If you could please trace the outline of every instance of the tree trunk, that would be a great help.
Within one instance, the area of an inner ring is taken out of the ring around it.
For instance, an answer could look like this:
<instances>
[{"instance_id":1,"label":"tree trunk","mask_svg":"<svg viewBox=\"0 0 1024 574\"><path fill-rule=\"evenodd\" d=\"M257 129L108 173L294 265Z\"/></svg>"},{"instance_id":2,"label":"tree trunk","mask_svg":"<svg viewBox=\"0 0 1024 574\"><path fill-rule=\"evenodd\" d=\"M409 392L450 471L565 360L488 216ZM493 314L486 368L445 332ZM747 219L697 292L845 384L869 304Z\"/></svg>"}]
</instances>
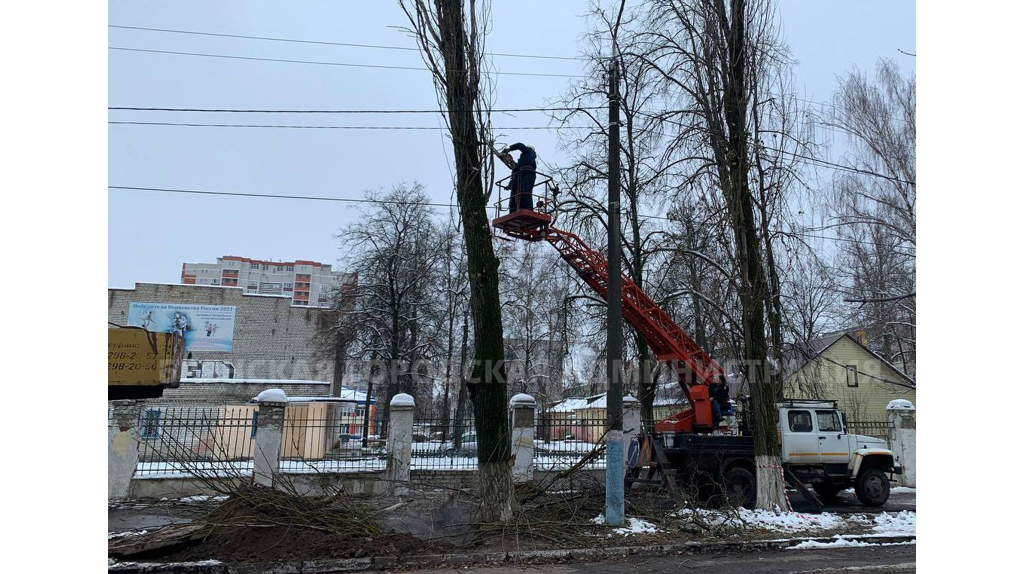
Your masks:
<instances>
[{"instance_id":1,"label":"tree trunk","mask_svg":"<svg viewBox=\"0 0 1024 574\"><path fill-rule=\"evenodd\" d=\"M511 449L507 413L507 385L505 372L501 306L498 285L498 262L493 249L482 176L483 170L480 143L473 111L479 88L479 79L472 74L466 51L479 48L469 45L462 0L436 0L440 50L444 60L447 107L455 157L457 184L456 189L466 249L475 345L475 354L472 372L474 409L478 444L478 465L481 483L481 520L506 522L512 517Z\"/></svg>"},{"instance_id":2,"label":"tree trunk","mask_svg":"<svg viewBox=\"0 0 1024 574\"><path fill-rule=\"evenodd\" d=\"M746 0L731 0L731 27L727 35L729 64L724 89L724 114L728 129L727 156L728 185L725 191L735 235L738 263L741 268L741 296L745 354L749 363L747 373L750 388L757 473L757 507L764 509L786 508L786 503L779 444L776 429L776 399L778 394L771 369L767 367L768 349L765 333L765 312L768 302L767 282L762 263L760 241L754 217L752 194L749 185L747 136L746 45ZM730 22L725 6L725 0L719 0L719 19L724 24Z\"/></svg>"}]
</instances>

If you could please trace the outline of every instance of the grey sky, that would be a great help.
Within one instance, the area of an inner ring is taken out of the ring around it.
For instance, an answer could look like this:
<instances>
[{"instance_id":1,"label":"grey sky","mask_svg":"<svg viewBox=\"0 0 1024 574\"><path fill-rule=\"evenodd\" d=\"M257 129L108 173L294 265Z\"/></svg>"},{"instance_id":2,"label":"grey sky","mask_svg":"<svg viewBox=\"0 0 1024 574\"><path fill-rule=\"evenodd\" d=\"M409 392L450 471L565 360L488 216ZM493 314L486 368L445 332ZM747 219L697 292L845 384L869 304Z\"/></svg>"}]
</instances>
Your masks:
<instances>
[{"instance_id":1,"label":"grey sky","mask_svg":"<svg viewBox=\"0 0 1024 574\"><path fill-rule=\"evenodd\" d=\"M360 198L364 190L417 180L427 186L427 194L438 203L451 202L450 146L439 130L385 131L252 129L109 125L109 185ZM108 193L108 285L123 288L138 282L178 282L182 262L206 262L226 254L282 260L309 259L334 264L340 255L333 234L359 214L356 207L338 203L231 197L212 197L110 189ZM287 109L434 109L437 103L427 71L373 69L109 51L109 105L113 106ZM412 40L393 27L406 25L396 1L270 2L245 1L146 3L111 0L108 24L260 36L413 47ZM855 67L871 72L879 55L894 58L904 70L914 69L915 60L896 51L915 52L915 7L913 2L872 1L838 2L784 0L780 4L785 36L797 61L796 84L802 98L828 102L837 76ZM256 57L396 66L422 66L417 52L219 38L109 28L109 46ZM587 1L497 1L494 5L490 52L576 56ZM436 114L347 116L121 112L110 112L111 121L394 126L439 126ZM561 94L570 78L498 76L497 108L542 107ZM501 71L579 74L579 62L499 57L494 62ZM548 165L561 160L553 131L507 130L503 142L523 141L534 146ZM498 127L548 125L542 113L524 113L511 117L494 115Z\"/></svg>"}]
</instances>

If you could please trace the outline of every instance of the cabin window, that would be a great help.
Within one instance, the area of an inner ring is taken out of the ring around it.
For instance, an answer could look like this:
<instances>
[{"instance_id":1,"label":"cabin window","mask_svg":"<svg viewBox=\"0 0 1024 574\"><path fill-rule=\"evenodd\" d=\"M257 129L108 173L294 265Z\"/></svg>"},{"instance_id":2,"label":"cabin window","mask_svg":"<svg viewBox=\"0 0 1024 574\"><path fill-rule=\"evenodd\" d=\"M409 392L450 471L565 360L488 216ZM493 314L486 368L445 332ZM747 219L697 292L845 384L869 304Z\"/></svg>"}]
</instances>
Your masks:
<instances>
[{"instance_id":1,"label":"cabin window","mask_svg":"<svg viewBox=\"0 0 1024 574\"><path fill-rule=\"evenodd\" d=\"M789 421L789 429L793 432L812 432L812 428L811 415L809 411L801 411L789 411L788 415Z\"/></svg>"}]
</instances>

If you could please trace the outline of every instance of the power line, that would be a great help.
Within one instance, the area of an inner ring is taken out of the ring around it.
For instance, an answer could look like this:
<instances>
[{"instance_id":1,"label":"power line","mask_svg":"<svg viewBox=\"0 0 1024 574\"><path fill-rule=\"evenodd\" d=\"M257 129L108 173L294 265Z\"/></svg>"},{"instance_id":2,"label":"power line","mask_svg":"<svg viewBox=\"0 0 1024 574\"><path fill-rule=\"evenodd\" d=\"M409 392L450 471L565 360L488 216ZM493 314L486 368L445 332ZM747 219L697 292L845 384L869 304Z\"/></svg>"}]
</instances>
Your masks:
<instances>
[{"instance_id":1,"label":"power line","mask_svg":"<svg viewBox=\"0 0 1024 574\"><path fill-rule=\"evenodd\" d=\"M447 110L432 109L394 110L328 110L294 109L287 110L277 109L227 109L205 108L172 108L148 107L108 106L108 110L129 111L189 112L210 113L230 113L301 114L424 114L447 113ZM601 106L594 106L590 107L548 107L512 108L481 110L492 113L563 111L605 109Z\"/></svg>"},{"instance_id":2,"label":"power line","mask_svg":"<svg viewBox=\"0 0 1024 574\"><path fill-rule=\"evenodd\" d=\"M253 61L263 61L283 63L291 63L347 67L402 70L429 71L424 67L395 66L383 65L357 64L349 63L269 58L188 52L108 46L108 50L116 50L134 52L192 56ZM582 75L555 74L545 73L505 72L497 71L497 75L522 76L582 78L587 77Z\"/></svg>"},{"instance_id":3,"label":"power line","mask_svg":"<svg viewBox=\"0 0 1024 574\"><path fill-rule=\"evenodd\" d=\"M273 37L243 35L157 28L120 25L107 25L112 28L194 35L244 39L307 44L323 45L377 49L384 49L420 52L419 48L396 46L349 43ZM490 52L489 56L544 59L577 61L584 59L579 57L569 57L504 53Z\"/></svg>"},{"instance_id":4,"label":"power line","mask_svg":"<svg viewBox=\"0 0 1024 574\"><path fill-rule=\"evenodd\" d=\"M271 194L190 189L108 185L108 189L185 194L217 196L263 198L293 200L339 202L345 203L362 204L423 205L431 207L458 208L458 204L444 203L427 203L421 204L417 202L376 200L361 198L344 198L325 196L297 195L285 194ZM795 231L775 231L783 234L854 243L873 244L873 242L835 237L813 235ZM653 215L638 214L639 218L655 219L669 221L676 221L668 217Z\"/></svg>"},{"instance_id":5,"label":"power line","mask_svg":"<svg viewBox=\"0 0 1024 574\"><path fill-rule=\"evenodd\" d=\"M220 124L198 123L156 122L124 121L108 121L108 124L123 125L177 126L186 127L242 128L302 129L323 129L356 130L446 130L446 127L428 126L327 126L305 125L276 125L254 124ZM529 127L494 127L490 130L548 130L559 129L554 126L543 127L531 126Z\"/></svg>"},{"instance_id":6,"label":"power line","mask_svg":"<svg viewBox=\"0 0 1024 574\"><path fill-rule=\"evenodd\" d=\"M223 196L269 198L295 200L322 201L353 203L364 203L406 205L414 204L435 207L458 207L453 204L425 203L412 202L347 198L320 196L305 196L281 194L260 194L252 193L183 189L128 186L116 186L108 185L108 189L114 189L172 193Z\"/></svg>"}]
</instances>

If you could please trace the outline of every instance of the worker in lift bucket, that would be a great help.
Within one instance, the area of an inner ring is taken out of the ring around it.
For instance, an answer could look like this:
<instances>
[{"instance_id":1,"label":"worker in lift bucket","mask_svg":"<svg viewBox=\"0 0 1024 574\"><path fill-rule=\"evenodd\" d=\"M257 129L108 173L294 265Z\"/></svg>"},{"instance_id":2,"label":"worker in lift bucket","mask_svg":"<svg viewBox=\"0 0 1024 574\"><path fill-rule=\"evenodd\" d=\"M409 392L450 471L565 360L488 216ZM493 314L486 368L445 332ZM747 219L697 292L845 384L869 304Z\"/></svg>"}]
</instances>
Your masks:
<instances>
[{"instance_id":1,"label":"worker in lift bucket","mask_svg":"<svg viewBox=\"0 0 1024 574\"><path fill-rule=\"evenodd\" d=\"M513 170L512 175L506 188L510 191L509 213L524 209L533 210L532 190L536 180L536 153L534 149L521 143L515 143L502 152L520 151L519 158Z\"/></svg>"}]
</instances>

